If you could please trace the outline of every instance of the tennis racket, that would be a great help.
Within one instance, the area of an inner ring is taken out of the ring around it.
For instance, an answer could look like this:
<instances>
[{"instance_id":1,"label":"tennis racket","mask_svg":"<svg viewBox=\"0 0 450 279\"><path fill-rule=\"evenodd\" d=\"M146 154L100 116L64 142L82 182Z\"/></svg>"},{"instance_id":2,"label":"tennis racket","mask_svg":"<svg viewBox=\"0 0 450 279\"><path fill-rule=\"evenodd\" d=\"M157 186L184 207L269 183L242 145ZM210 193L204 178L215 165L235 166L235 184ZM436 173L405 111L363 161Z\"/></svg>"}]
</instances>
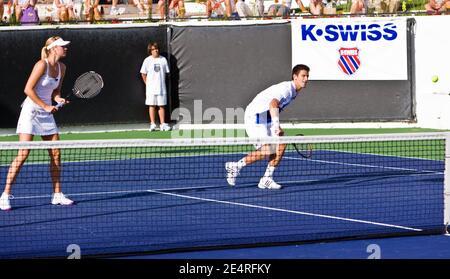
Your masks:
<instances>
[{"instance_id":1,"label":"tennis racket","mask_svg":"<svg viewBox=\"0 0 450 279\"><path fill-rule=\"evenodd\" d=\"M74 96L81 99L89 99L94 97L98 95L101 91L104 85L102 77L97 73L93 71L89 71L79 76L76 80L73 87L72 91L66 98L66 100L70 100ZM66 104L64 103L58 103L56 106L58 109Z\"/></svg>"},{"instance_id":2,"label":"tennis racket","mask_svg":"<svg viewBox=\"0 0 450 279\"><path fill-rule=\"evenodd\" d=\"M309 143L292 143L293 146L297 153L302 157L307 159L312 157L313 153L313 145ZM305 136L302 134L298 134L295 136Z\"/></svg>"}]
</instances>

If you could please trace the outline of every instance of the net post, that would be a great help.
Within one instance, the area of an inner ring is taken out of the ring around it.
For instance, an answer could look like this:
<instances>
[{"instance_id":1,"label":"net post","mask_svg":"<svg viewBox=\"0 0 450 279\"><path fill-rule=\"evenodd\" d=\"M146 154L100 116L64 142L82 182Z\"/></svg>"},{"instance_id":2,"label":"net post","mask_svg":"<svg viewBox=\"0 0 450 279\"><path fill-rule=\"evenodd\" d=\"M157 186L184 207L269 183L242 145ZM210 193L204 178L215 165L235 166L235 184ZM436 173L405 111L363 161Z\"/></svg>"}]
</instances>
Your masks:
<instances>
[{"instance_id":1,"label":"net post","mask_svg":"<svg viewBox=\"0 0 450 279\"><path fill-rule=\"evenodd\" d=\"M448 227L450 223L450 133L446 133L445 140L445 164L444 185L444 223L446 230L446 234L450 233L448 230Z\"/></svg>"}]
</instances>

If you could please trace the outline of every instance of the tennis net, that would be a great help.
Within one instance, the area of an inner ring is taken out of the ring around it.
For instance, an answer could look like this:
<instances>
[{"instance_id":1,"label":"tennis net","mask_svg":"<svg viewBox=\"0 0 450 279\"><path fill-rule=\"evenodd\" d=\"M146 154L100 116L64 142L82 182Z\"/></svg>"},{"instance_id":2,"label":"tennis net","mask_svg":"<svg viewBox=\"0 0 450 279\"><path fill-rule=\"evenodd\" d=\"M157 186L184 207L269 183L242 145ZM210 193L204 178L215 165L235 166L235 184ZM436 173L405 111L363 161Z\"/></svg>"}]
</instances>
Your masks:
<instances>
[{"instance_id":1,"label":"tennis net","mask_svg":"<svg viewBox=\"0 0 450 279\"><path fill-rule=\"evenodd\" d=\"M76 248L81 257L134 253L191 250L200 248L248 246L341 239L417 234L444 233L449 222L450 166L450 133L299 137L286 137L266 139L233 138L211 139L131 140L33 142L0 142L0 181L5 182L12 162L20 150L31 150L12 187L11 211L0 211L0 258L69 257ZM234 187L228 185L225 163L238 161L255 148L254 144L288 144L284 156L274 173L274 180L284 187L278 190L257 188L267 166L267 159L241 168ZM58 150L61 155L60 174L62 189L66 196L77 203L72 206L54 206L50 204L55 171L51 172L49 150ZM304 158L297 153L294 144L306 144L313 148L312 157Z\"/></svg>"}]
</instances>

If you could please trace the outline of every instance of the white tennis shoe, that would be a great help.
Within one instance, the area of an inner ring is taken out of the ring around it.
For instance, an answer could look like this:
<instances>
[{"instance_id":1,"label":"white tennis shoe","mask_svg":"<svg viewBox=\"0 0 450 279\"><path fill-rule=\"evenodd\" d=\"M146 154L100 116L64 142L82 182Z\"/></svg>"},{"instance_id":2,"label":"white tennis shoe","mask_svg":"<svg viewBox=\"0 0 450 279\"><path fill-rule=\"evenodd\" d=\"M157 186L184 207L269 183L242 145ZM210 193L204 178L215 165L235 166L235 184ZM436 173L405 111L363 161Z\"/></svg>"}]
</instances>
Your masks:
<instances>
[{"instance_id":1,"label":"white tennis shoe","mask_svg":"<svg viewBox=\"0 0 450 279\"><path fill-rule=\"evenodd\" d=\"M110 14L111 15L121 15L125 13L126 9L127 8L122 7L116 8L118 7L111 7Z\"/></svg>"},{"instance_id":2,"label":"white tennis shoe","mask_svg":"<svg viewBox=\"0 0 450 279\"><path fill-rule=\"evenodd\" d=\"M118 15L118 11L116 7L111 7L110 11L110 15Z\"/></svg>"},{"instance_id":3,"label":"white tennis shoe","mask_svg":"<svg viewBox=\"0 0 450 279\"><path fill-rule=\"evenodd\" d=\"M258 188L263 189L281 189L282 187L282 186L276 183L272 178L268 177L262 177L258 185Z\"/></svg>"},{"instance_id":4,"label":"white tennis shoe","mask_svg":"<svg viewBox=\"0 0 450 279\"><path fill-rule=\"evenodd\" d=\"M62 192L58 193L54 193L53 196L51 203L51 204L56 205L70 205L74 204L74 201L71 200L66 197L65 196Z\"/></svg>"},{"instance_id":5,"label":"white tennis shoe","mask_svg":"<svg viewBox=\"0 0 450 279\"><path fill-rule=\"evenodd\" d=\"M166 123L160 125L160 130L163 131L170 131L171 129L171 127Z\"/></svg>"},{"instance_id":6,"label":"white tennis shoe","mask_svg":"<svg viewBox=\"0 0 450 279\"><path fill-rule=\"evenodd\" d=\"M118 15L121 15L125 13L126 12L126 8L124 7L119 7L117 11Z\"/></svg>"},{"instance_id":7,"label":"white tennis shoe","mask_svg":"<svg viewBox=\"0 0 450 279\"><path fill-rule=\"evenodd\" d=\"M13 196L8 194L4 192L3 192L0 198L0 209L3 210L11 210L10 199L13 199Z\"/></svg>"},{"instance_id":8,"label":"white tennis shoe","mask_svg":"<svg viewBox=\"0 0 450 279\"><path fill-rule=\"evenodd\" d=\"M230 186L234 186L236 182L236 179L239 174L240 170L239 172L238 163L236 162L228 162L225 164L225 168L227 172L227 181Z\"/></svg>"},{"instance_id":9,"label":"white tennis shoe","mask_svg":"<svg viewBox=\"0 0 450 279\"><path fill-rule=\"evenodd\" d=\"M155 131L157 127L156 124L151 124L149 130L150 132Z\"/></svg>"}]
</instances>

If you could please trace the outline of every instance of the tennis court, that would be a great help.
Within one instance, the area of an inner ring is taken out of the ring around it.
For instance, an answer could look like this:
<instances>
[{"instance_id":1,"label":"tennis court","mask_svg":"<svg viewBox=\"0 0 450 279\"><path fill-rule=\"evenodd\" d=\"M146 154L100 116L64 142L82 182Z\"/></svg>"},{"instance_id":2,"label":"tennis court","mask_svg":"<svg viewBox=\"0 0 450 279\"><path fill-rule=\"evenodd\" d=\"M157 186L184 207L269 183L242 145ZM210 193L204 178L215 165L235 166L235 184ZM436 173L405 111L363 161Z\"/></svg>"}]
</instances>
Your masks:
<instances>
[{"instance_id":1,"label":"tennis court","mask_svg":"<svg viewBox=\"0 0 450 279\"><path fill-rule=\"evenodd\" d=\"M0 214L0 239L4 244L0 253L0 258L23 257L68 257L67 247L72 244L79 245L83 257L152 252L195 250L200 248L248 246L266 244L299 242L417 234L444 234L444 198L445 144L446 134L427 133L411 135L371 136L348 137L338 136L302 138L286 137L286 143L307 141L314 143L314 156L309 159L302 158L290 147L275 174L275 179L285 187L280 190L262 190L256 187L266 163L257 163L242 170L235 187L228 186L224 166L227 161L238 160L252 149L253 142L248 139L178 141L143 140L80 142L65 141L49 147L61 148L63 161L62 180L64 193L78 202L75 206L61 207L50 205L51 182L46 161L46 145L29 143L29 148L36 148L19 175L14 188L13 210ZM0 180L4 182L11 157L16 151L2 146Z\"/></svg>"}]
</instances>

